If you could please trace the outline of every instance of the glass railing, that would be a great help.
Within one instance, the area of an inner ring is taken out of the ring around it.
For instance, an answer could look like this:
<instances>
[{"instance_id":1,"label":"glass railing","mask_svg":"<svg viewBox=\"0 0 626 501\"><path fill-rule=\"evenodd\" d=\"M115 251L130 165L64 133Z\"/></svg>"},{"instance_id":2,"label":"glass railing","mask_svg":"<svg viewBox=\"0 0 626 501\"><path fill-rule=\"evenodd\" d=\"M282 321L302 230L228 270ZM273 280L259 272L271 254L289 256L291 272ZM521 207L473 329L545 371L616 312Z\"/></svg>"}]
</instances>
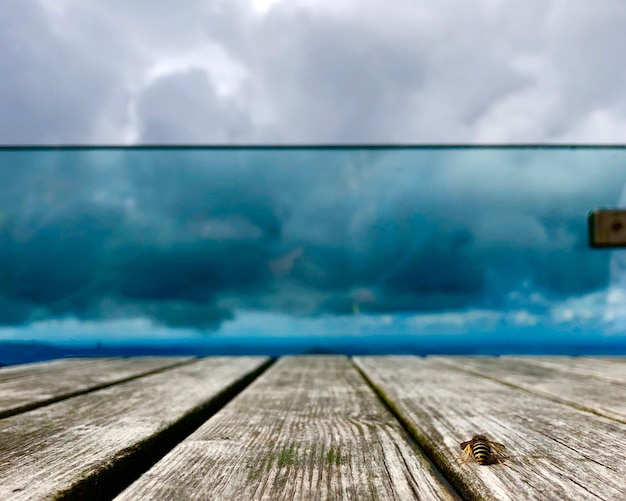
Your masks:
<instances>
[{"instance_id":1,"label":"glass railing","mask_svg":"<svg viewBox=\"0 0 626 501\"><path fill-rule=\"evenodd\" d=\"M626 206L626 149L614 147L211 147L199 148L0 148L0 364L55 349L58 354L131 352L258 353L518 353L609 354L626 353L626 266L621 265L626 250L590 249L586 216L592 208Z\"/></svg>"}]
</instances>

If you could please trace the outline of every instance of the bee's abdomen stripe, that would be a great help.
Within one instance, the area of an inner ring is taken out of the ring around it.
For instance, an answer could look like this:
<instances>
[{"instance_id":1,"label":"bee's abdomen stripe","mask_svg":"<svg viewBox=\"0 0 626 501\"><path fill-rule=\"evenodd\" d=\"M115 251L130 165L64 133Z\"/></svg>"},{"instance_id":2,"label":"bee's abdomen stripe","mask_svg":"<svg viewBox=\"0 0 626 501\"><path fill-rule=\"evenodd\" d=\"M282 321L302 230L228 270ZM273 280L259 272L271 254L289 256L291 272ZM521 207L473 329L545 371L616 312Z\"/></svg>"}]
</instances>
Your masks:
<instances>
[{"instance_id":1,"label":"bee's abdomen stripe","mask_svg":"<svg viewBox=\"0 0 626 501\"><path fill-rule=\"evenodd\" d=\"M472 448L472 452L475 458L479 462L481 462L488 459L491 455L491 451L489 445L483 442L476 442Z\"/></svg>"}]
</instances>

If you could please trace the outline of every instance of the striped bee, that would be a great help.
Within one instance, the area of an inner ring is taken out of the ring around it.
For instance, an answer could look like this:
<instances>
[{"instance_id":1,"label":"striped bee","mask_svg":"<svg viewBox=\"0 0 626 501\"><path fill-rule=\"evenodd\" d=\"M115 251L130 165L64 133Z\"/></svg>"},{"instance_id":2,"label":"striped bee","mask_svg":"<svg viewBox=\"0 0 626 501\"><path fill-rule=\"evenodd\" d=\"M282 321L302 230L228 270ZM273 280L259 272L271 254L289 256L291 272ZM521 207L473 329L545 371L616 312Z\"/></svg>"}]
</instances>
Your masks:
<instances>
[{"instance_id":1,"label":"striped bee","mask_svg":"<svg viewBox=\"0 0 626 501\"><path fill-rule=\"evenodd\" d=\"M509 458L504 453L505 446L499 443L493 442L483 435L475 435L471 440L461 443L460 446L463 452L460 456L455 459L460 460L464 455L464 459L460 463L461 465L468 461L471 456L481 465L488 465L497 462L502 465L506 466L502 459Z\"/></svg>"}]
</instances>

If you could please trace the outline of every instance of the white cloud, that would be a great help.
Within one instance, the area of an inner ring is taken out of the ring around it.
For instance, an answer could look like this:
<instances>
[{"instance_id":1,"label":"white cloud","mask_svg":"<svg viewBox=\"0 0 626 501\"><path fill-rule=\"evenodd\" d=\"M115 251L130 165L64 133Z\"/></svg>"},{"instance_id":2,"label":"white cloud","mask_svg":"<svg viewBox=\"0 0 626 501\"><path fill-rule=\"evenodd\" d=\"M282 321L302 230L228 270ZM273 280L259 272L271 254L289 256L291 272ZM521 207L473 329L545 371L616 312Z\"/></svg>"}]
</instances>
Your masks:
<instances>
[{"instance_id":1,"label":"white cloud","mask_svg":"<svg viewBox=\"0 0 626 501\"><path fill-rule=\"evenodd\" d=\"M459 311L439 313L418 314L407 318L407 324L419 331L428 330L434 330L438 332L447 334L451 332L447 329L456 329L462 332L475 328L479 325L485 330L492 330L503 318L503 313L500 311L486 310L468 310L464 311Z\"/></svg>"},{"instance_id":2,"label":"white cloud","mask_svg":"<svg viewBox=\"0 0 626 501\"><path fill-rule=\"evenodd\" d=\"M525 326L534 326L539 324L542 320L541 316L534 315L524 310L515 312L512 316L513 322L518 325Z\"/></svg>"},{"instance_id":3,"label":"white cloud","mask_svg":"<svg viewBox=\"0 0 626 501\"><path fill-rule=\"evenodd\" d=\"M159 79L178 73L184 73L190 70L201 69L209 75L215 86L219 96L226 97L234 94L246 76L246 70L227 54L222 47L212 44L208 44L186 53L178 53L169 57L158 57L147 69L144 82L136 92L140 92L151 84Z\"/></svg>"},{"instance_id":4,"label":"white cloud","mask_svg":"<svg viewBox=\"0 0 626 501\"><path fill-rule=\"evenodd\" d=\"M267 14L270 10L285 0L252 0L252 5L255 11L261 14Z\"/></svg>"},{"instance_id":5,"label":"white cloud","mask_svg":"<svg viewBox=\"0 0 626 501\"><path fill-rule=\"evenodd\" d=\"M559 138L564 142L576 142L578 138L585 138L590 143L603 143L624 144L626 141L626 114L610 109L599 109L592 111L579 122L573 125L571 129Z\"/></svg>"},{"instance_id":6,"label":"white cloud","mask_svg":"<svg viewBox=\"0 0 626 501\"><path fill-rule=\"evenodd\" d=\"M78 341L83 342L102 340L109 342L124 341L122 342L145 341L157 342L161 340L178 339L182 341L187 341L200 339L198 333L191 330L173 329L154 325L149 319L139 318L124 320L90 322L70 318L61 320L50 320L34 323L24 327L0 328L0 340L9 341L74 342Z\"/></svg>"}]
</instances>

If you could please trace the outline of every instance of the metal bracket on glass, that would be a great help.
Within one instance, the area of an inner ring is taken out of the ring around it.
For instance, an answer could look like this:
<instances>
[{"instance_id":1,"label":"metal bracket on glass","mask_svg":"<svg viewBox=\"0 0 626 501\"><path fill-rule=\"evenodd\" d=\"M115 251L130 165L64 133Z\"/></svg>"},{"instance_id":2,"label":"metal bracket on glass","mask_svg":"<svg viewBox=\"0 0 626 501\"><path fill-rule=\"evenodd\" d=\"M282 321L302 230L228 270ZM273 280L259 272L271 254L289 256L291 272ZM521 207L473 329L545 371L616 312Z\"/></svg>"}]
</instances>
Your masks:
<instances>
[{"instance_id":1,"label":"metal bracket on glass","mask_svg":"<svg viewBox=\"0 0 626 501\"><path fill-rule=\"evenodd\" d=\"M589 213L588 223L589 231L589 243L592 248L622 247L626 247L626 210L614 209L596 209Z\"/></svg>"}]
</instances>

